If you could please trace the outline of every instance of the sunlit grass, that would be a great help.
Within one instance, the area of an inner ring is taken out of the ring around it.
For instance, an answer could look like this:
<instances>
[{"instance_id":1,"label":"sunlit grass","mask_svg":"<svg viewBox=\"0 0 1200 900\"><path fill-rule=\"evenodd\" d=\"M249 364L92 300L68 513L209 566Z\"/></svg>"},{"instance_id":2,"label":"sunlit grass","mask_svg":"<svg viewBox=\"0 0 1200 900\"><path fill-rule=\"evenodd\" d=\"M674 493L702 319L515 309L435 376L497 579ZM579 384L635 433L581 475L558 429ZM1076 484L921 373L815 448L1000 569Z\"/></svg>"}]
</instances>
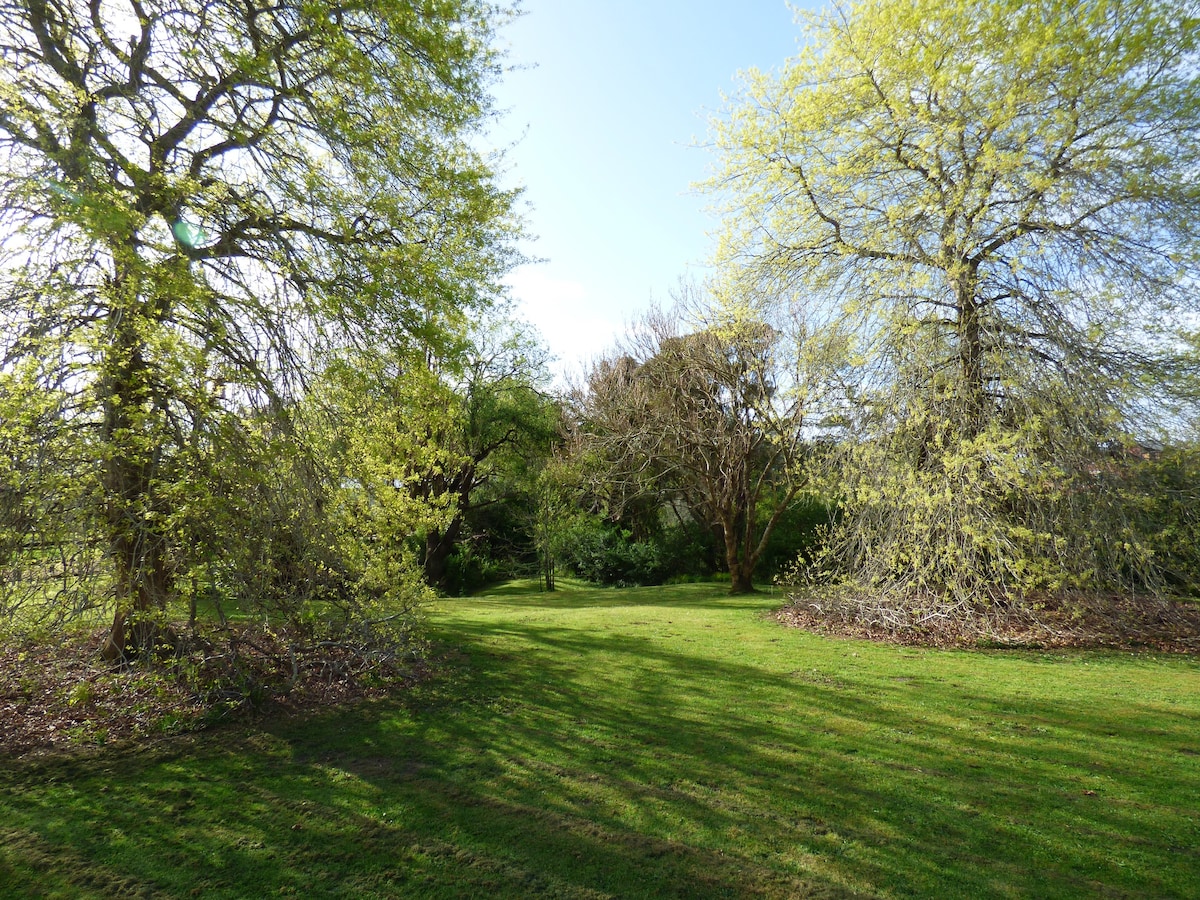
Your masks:
<instances>
[{"instance_id":1,"label":"sunlit grass","mask_svg":"<svg viewBox=\"0 0 1200 900\"><path fill-rule=\"evenodd\" d=\"M827 639L781 628L766 616L780 596L727 597L713 584L619 591L564 584L553 595L515 584L483 597L441 601L430 620L444 657L438 676L392 701L241 732L215 732L138 751L11 765L0 778L0 896L109 896L123 891L214 897L298 896L413 897L1077 896L1200 897L1200 660L1146 654L925 651Z\"/></svg>"}]
</instances>

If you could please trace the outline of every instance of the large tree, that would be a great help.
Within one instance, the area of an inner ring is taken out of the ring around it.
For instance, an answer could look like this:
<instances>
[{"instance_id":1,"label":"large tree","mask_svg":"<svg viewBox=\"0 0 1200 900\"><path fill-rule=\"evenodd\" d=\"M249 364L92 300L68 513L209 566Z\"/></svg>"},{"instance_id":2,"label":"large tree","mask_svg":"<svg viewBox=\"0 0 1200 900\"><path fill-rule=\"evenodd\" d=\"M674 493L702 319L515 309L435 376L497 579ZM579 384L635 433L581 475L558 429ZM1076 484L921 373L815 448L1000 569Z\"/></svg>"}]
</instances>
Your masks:
<instances>
[{"instance_id":1,"label":"large tree","mask_svg":"<svg viewBox=\"0 0 1200 900\"><path fill-rule=\"evenodd\" d=\"M745 73L742 90L715 127L722 168L711 184L727 198L724 254L741 259L756 277L804 289L811 321L843 341L845 507L839 552L853 571L910 597L983 595L1069 587L1112 587L1148 561L1130 534L1103 521L1101 447L1134 429L1148 397L1165 390L1180 361L1172 328L1195 310L1200 251L1194 225L1200 213L1200 21L1196 2L1173 0L917 0L863 0L808 17L808 47L774 74Z\"/></svg>"},{"instance_id":2,"label":"large tree","mask_svg":"<svg viewBox=\"0 0 1200 900\"><path fill-rule=\"evenodd\" d=\"M715 301L701 292L688 290L671 312L651 311L620 354L598 362L577 397L578 449L595 461L597 475L626 502L651 498L658 505L675 499L685 504L695 519L714 529L722 547L734 594L752 591L754 571L775 527L805 483L803 461L805 448L803 427L809 406L795 366L794 336L778 330L748 308Z\"/></svg>"},{"instance_id":3,"label":"large tree","mask_svg":"<svg viewBox=\"0 0 1200 900\"><path fill-rule=\"evenodd\" d=\"M419 331L426 341L465 307L484 303L508 263L512 196L498 189L470 138L489 111L488 86L498 64L489 42L499 11L483 0L258 3L251 0L6 0L0 6L0 174L4 258L0 278L0 358L5 369L64 393L59 424L88 441L116 607L109 654L145 649L155 633L149 619L171 598L190 543L178 533L180 507L186 507L232 431L259 432L263 412L280 413L317 347L324 341L369 343ZM22 359L41 359L40 367L13 367Z\"/></svg>"}]
</instances>

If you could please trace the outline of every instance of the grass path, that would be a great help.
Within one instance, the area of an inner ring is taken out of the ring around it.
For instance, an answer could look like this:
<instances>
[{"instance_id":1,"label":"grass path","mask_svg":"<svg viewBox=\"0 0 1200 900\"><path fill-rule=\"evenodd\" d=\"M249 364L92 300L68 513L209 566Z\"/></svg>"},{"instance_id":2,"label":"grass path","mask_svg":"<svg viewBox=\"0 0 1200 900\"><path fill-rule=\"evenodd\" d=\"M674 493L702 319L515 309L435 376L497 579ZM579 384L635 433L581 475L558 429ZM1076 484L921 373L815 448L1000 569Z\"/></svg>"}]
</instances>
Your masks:
<instances>
[{"instance_id":1,"label":"grass path","mask_svg":"<svg viewBox=\"0 0 1200 900\"><path fill-rule=\"evenodd\" d=\"M1144 654L925 651L832 640L784 629L764 617L778 597L727 598L708 585L626 591L568 589L549 596L513 588L484 597L439 602L430 615L434 636L447 655L442 675L407 696L305 721L193 737L151 750L19 764L0 772L0 896L331 897L1200 897L1200 661Z\"/></svg>"}]
</instances>

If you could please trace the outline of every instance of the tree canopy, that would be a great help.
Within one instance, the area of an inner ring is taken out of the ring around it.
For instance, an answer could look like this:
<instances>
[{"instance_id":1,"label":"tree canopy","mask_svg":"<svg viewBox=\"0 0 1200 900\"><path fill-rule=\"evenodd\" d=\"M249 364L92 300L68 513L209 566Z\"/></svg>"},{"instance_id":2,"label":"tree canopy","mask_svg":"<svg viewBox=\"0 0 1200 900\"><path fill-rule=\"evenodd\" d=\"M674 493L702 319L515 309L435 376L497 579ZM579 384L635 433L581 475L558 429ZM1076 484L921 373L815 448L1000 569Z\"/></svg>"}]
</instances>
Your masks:
<instances>
[{"instance_id":1,"label":"tree canopy","mask_svg":"<svg viewBox=\"0 0 1200 900\"><path fill-rule=\"evenodd\" d=\"M94 536L101 539L117 604L111 652L124 653L126 615L145 620L171 596L198 543L222 555L224 536L199 523L217 499L202 488L237 459L264 449L257 436L287 433L287 424L263 426L286 410L323 345L396 343L418 334L425 343L453 333L464 309L485 307L512 259L512 194L497 188L488 162L470 140L489 113L489 84L498 71L491 33L503 10L477 0L255 4L225 0L15 0L0 4L0 223L5 233L0 281L0 359L7 381L0 402L11 409L29 384L55 392L55 421L4 462L18 466L45 447L49 431L71 436L76 456L98 461L82 470ZM153 628L133 629L133 649L145 649ZM36 558L46 547L25 547Z\"/></svg>"},{"instance_id":2,"label":"tree canopy","mask_svg":"<svg viewBox=\"0 0 1200 900\"><path fill-rule=\"evenodd\" d=\"M515 322L500 320L470 329L464 346L446 354L429 347L398 355L350 353L329 366L323 374L316 406L327 433L326 442L339 447L358 493L375 515L395 519L388 540L403 543L420 536L422 545L418 555L427 583L443 591L457 589L447 565L457 549L471 538L472 518L484 508L509 501L531 480L557 435L558 408L546 391L545 353Z\"/></svg>"},{"instance_id":3,"label":"tree canopy","mask_svg":"<svg viewBox=\"0 0 1200 900\"><path fill-rule=\"evenodd\" d=\"M959 598L1069 587L1113 587L1135 567L1153 582L1153 565L1125 524L1107 521L1098 458L1107 442L1129 441L1187 364L1181 328L1196 311L1200 256L1194 225L1200 213L1200 95L1197 4L1159 0L968 0L866 0L807 17L809 45L776 73L749 72L715 131L722 166L709 187L724 194L727 219L721 258L744 267L751 278L803 296L810 323L843 341L841 381L844 515L838 552L851 571L911 597L950 593Z\"/></svg>"},{"instance_id":4,"label":"tree canopy","mask_svg":"<svg viewBox=\"0 0 1200 900\"><path fill-rule=\"evenodd\" d=\"M690 290L671 311L651 313L621 354L597 363L584 390L576 397L579 451L594 455L600 478L614 483L609 487L631 498L652 497L654 509L671 498L679 498L694 518L717 531L735 594L753 590L753 574L775 526L804 484L803 465L806 398L798 386L791 343L793 339L744 307Z\"/></svg>"}]
</instances>

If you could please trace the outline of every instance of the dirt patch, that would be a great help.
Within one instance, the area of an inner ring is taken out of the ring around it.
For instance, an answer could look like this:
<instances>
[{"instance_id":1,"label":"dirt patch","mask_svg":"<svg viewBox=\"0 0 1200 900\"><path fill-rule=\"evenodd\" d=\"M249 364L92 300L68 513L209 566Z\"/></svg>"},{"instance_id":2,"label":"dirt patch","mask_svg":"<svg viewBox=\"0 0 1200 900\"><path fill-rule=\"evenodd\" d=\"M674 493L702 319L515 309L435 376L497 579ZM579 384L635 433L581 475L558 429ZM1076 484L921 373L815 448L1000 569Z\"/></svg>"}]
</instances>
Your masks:
<instances>
[{"instance_id":1,"label":"dirt patch","mask_svg":"<svg viewBox=\"0 0 1200 900\"><path fill-rule=\"evenodd\" d=\"M796 596L776 616L785 625L829 635L901 644L952 648L1003 649L1081 648L1133 650L1200 654L1200 604L1155 598L1077 596L1040 598L1024 601L939 609L935 604L890 605L852 595Z\"/></svg>"}]
</instances>

